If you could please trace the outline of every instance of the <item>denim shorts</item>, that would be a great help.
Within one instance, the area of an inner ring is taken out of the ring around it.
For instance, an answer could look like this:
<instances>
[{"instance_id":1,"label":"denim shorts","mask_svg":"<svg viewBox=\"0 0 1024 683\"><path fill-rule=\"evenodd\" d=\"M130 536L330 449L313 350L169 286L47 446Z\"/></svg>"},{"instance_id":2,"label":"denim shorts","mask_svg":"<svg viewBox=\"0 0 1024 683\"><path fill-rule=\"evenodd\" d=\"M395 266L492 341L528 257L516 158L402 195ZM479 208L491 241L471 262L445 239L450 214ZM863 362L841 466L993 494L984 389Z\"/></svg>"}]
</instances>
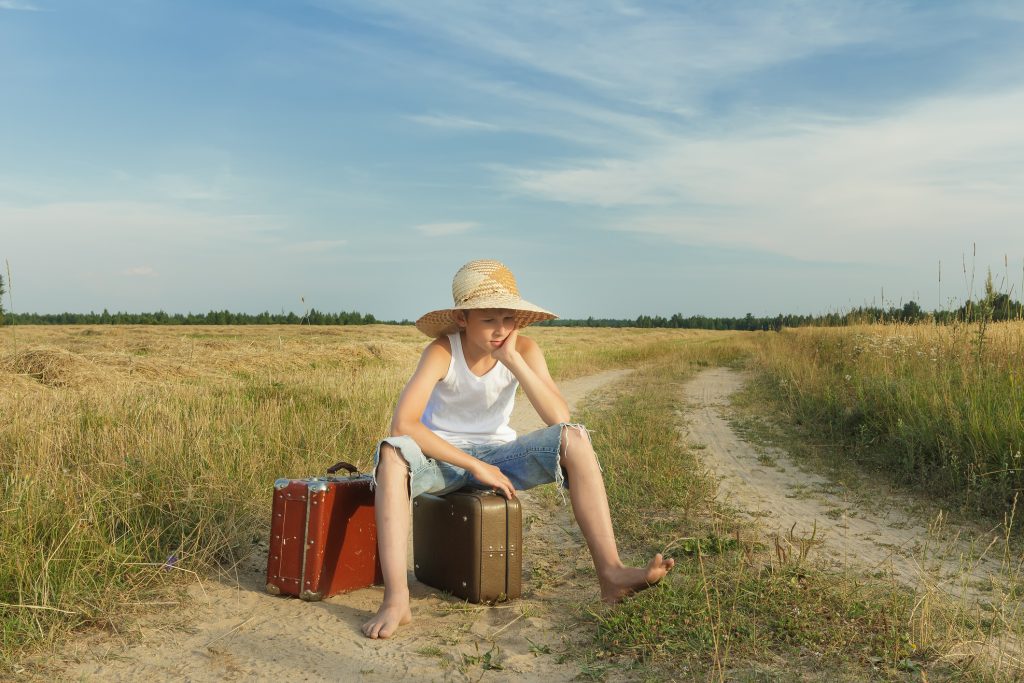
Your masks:
<instances>
[{"instance_id":1,"label":"denim shorts","mask_svg":"<svg viewBox=\"0 0 1024 683\"><path fill-rule=\"evenodd\" d=\"M461 449L484 462L497 467L508 477L516 490L524 490L547 483L555 482L564 487L569 486L559 461L563 432L568 428L578 428L590 438L582 424L560 423L524 435L511 442L474 445L459 445ZM375 483L381 445L387 443L395 447L406 461L410 472L410 498L424 493L441 495L466 487L481 489L489 489L464 469L425 455L410 436L392 436L384 439L377 444L373 468Z\"/></svg>"}]
</instances>

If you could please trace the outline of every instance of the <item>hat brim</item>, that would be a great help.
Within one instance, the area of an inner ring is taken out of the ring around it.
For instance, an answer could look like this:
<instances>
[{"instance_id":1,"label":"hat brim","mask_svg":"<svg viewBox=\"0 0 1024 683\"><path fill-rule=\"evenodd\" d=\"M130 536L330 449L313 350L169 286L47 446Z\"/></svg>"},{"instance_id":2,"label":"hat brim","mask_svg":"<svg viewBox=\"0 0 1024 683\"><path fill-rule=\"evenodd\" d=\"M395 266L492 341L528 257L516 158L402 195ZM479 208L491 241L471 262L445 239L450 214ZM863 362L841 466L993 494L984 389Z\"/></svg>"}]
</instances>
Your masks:
<instances>
[{"instance_id":1,"label":"hat brim","mask_svg":"<svg viewBox=\"0 0 1024 683\"><path fill-rule=\"evenodd\" d=\"M513 300L496 298L482 301L476 301L472 304L432 311L420 317L415 324L417 329L429 337L434 338L455 333L460 329L454 317L455 310L496 309L506 309L515 311L516 327L520 329L534 323L559 318L555 314L531 303L518 298Z\"/></svg>"}]
</instances>

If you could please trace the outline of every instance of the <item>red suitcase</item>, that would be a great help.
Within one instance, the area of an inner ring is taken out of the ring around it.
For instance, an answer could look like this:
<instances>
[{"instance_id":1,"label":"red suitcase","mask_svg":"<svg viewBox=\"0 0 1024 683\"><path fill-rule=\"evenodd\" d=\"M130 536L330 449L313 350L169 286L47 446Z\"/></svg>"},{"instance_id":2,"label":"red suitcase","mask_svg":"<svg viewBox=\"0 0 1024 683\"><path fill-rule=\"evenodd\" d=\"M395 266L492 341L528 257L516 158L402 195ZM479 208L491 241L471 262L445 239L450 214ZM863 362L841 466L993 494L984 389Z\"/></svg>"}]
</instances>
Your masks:
<instances>
[{"instance_id":1,"label":"red suitcase","mask_svg":"<svg viewBox=\"0 0 1024 683\"><path fill-rule=\"evenodd\" d=\"M349 476L333 476L304 479L280 479L275 482L266 586L268 593L294 595L304 600L313 601L383 582L378 558L373 493L370 488L371 476L357 473L356 468L347 463L339 463L328 469L329 475L343 468L351 472Z\"/></svg>"}]
</instances>

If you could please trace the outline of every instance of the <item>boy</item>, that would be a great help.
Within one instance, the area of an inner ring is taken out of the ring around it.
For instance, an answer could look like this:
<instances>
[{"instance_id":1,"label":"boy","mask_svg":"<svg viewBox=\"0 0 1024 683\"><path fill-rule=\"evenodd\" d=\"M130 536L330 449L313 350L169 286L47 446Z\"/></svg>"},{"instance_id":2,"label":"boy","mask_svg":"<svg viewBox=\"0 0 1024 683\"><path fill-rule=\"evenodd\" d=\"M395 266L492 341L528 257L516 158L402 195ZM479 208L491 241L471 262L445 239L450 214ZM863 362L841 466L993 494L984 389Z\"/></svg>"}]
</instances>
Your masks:
<instances>
[{"instance_id":1,"label":"boy","mask_svg":"<svg viewBox=\"0 0 1024 683\"><path fill-rule=\"evenodd\" d=\"M567 405L549 374L543 355L536 343L518 333L526 325L557 316L520 298L513 275L501 262L480 259L463 265L453 280L454 307L427 313L416 322L417 328L434 339L423 352L420 363L399 398L391 425L391 436L378 444L374 465L376 518L379 553L385 586L384 599L376 615L361 627L369 638L388 638L411 619L406 567L410 498L425 492L444 494L466 486L493 489L510 499L519 490L554 481L569 488L572 508L596 566L603 601L614 602L660 581L675 564L658 553L645 568L626 568L619 559L601 472L584 427L570 423ZM518 438L508 423L517 386L521 386L534 408L549 427Z\"/></svg>"}]
</instances>

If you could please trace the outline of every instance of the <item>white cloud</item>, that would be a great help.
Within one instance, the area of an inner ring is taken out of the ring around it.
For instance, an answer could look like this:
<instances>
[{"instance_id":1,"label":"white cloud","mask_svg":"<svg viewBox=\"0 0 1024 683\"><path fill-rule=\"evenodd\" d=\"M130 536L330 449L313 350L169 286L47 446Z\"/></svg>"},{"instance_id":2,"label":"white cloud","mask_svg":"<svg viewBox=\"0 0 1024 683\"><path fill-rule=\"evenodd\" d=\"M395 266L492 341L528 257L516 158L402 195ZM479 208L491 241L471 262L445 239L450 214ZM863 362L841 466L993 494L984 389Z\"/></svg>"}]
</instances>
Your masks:
<instances>
[{"instance_id":1,"label":"white cloud","mask_svg":"<svg viewBox=\"0 0 1024 683\"><path fill-rule=\"evenodd\" d=\"M315 240L290 244L284 247L284 250L293 253L316 253L336 249L344 246L349 242L346 240Z\"/></svg>"},{"instance_id":2,"label":"white cloud","mask_svg":"<svg viewBox=\"0 0 1024 683\"><path fill-rule=\"evenodd\" d=\"M227 195L223 178L213 181L206 181L190 176L182 174L161 174L156 176L153 182L156 189L161 196L174 200L210 200L225 199Z\"/></svg>"},{"instance_id":3,"label":"white cloud","mask_svg":"<svg viewBox=\"0 0 1024 683\"><path fill-rule=\"evenodd\" d=\"M135 266L122 271L122 274L131 277L153 277L157 275L157 273L151 266Z\"/></svg>"},{"instance_id":4,"label":"white cloud","mask_svg":"<svg viewBox=\"0 0 1024 683\"><path fill-rule=\"evenodd\" d=\"M74 260L96 256L105 261L112 254L144 249L159 253L172 249L189 249L201 253L214 249L235 249L280 243L281 222L271 215L223 214L193 211L173 205L138 201L96 201L92 202L55 202L27 205L0 204L0 223L5 229L4 242L9 253L22 252L33 253L59 252Z\"/></svg>"},{"instance_id":5,"label":"white cloud","mask_svg":"<svg viewBox=\"0 0 1024 683\"><path fill-rule=\"evenodd\" d=\"M396 26L473 53L472 62L484 61L525 68L624 104L629 102L667 113L691 113L708 89L719 87L730 78L818 52L894 35L905 10L885 3L863 6L848 3L798 2L781 5L749 2L716 5L713 13L701 4L690 7L680 4L640 11L617 0L551 3L522 2L497 5L453 0L441 0L428 4L387 0L376 3L374 11L385 17L380 22L392 29ZM352 3L342 0L324 2L344 14L353 11Z\"/></svg>"},{"instance_id":6,"label":"white cloud","mask_svg":"<svg viewBox=\"0 0 1024 683\"><path fill-rule=\"evenodd\" d=\"M444 236L463 233L479 227L479 223L471 221L464 221L462 222L441 222L416 225L414 229L427 236L432 237Z\"/></svg>"},{"instance_id":7,"label":"white cloud","mask_svg":"<svg viewBox=\"0 0 1024 683\"><path fill-rule=\"evenodd\" d=\"M880 120L863 122L785 121L704 138L677 137L670 145L640 148L631 157L563 164L559 167L523 168L507 172L508 183L521 192L548 200L604 207L632 207L616 229L655 234L682 242L752 247L803 258L898 261L940 245L964 250L975 240L1015 253L1024 253L1024 234L1019 229L1024 216L1024 131L1019 124L1019 113L1024 110L1024 89L1003 93L934 99Z\"/></svg>"},{"instance_id":8,"label":"white cloud","mask_svg":"<svg viewBox=\"0 0 1024 683\"><path fill-rule=\"evenodd\" d=\"M266 274L278 266L281 247L286 244L288 222L274 216L197 211L168 204L133 201L96 201L13 205L0 202L0 247L19 281L22 310L83 310L120 307L132 310L181 309L200 307L230 307L261 288L266 296Z\"/></svg>"},{"instance_id":9,"label":"white cloud","mask_svg":"<svg viewBox=\"0 0 1024 683\"><path fill-rule=\"evenodd\" d=\"M415 115L407 117L412 121L432 127L449 129L464 130L491 131L498 131L503 129L500 126L493 124L468 118L450 115L434 114L428 115Z\"/></svg>"},{"instance_id":10,"label":"white cloud","mask_svg":"<svg viewBox=\"0 0 1024 683\"><path fill-rule=\"evenodd\" d=\"M21 2L14 0L0 0L0 10L25 11L35 11L33 12L43 11L43 9L29 3Z\"/></svg>"}]
</instances>

